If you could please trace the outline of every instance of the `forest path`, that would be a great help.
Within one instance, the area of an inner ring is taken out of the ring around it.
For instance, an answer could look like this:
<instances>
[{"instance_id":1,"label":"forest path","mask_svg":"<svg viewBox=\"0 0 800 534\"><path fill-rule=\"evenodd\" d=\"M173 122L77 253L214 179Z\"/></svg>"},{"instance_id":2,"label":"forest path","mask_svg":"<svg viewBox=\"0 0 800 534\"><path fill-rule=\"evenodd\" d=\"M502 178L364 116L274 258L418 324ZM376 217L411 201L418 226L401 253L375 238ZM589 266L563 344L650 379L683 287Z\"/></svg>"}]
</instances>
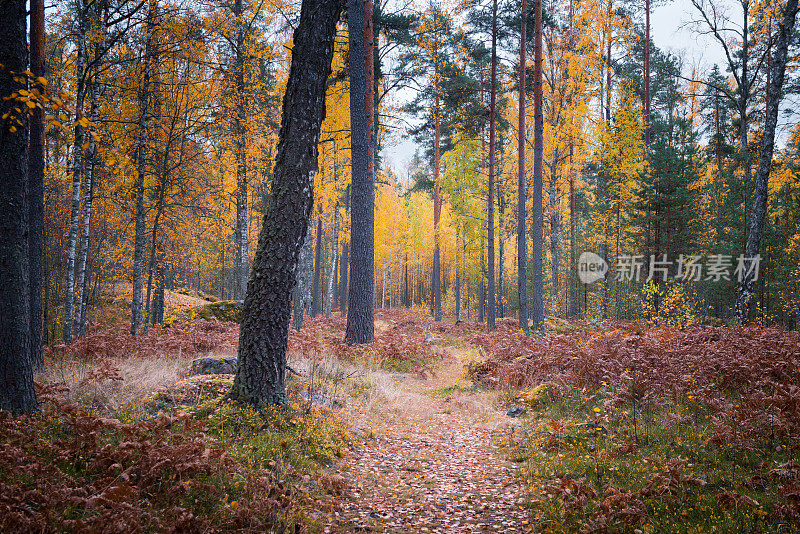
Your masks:
<instances>
[{"instance_id":1,"label":"forest path","mask_svg":"<svg viewBox=\"0 0 800 534\"><path fill-rule=\"evenodd\" d=\"M479 392L465 386L465 364L476 355L465 347L436 345L433 349L443 356L434 367L435 375L421 376L388 374L378 386L383 393L380 405L347 407L354 427L372 436L342 459L337 468L350 483L351 491L341 504L343 509L336 521L325 532L348 532L515 533L531 531L528 522L529 512L521 506L519 488L513 465L505 459L501 446L501 437L512 423L496 406L496 393Z\"/></svg>"}]
</instances>

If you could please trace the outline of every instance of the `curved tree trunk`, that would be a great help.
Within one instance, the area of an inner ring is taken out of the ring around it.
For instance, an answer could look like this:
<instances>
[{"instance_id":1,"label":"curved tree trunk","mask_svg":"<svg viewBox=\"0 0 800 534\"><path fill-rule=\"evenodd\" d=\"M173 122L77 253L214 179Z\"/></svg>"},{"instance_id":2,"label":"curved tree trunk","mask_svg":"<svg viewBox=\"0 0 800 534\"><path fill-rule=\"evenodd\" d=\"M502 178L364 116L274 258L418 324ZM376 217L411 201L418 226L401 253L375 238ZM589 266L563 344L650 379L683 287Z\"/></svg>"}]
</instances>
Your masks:
<instances>
[{"instance_id":1,"label":"curved tree trunk","mask_svg":"<svg viewBox=\"0 0 800 534\"><path fill-rule=\"evenodd\" d=\"M336 26L342 7L340 0L303 0L299 22L294 34L291 66L283 102L283 112L269 205L265 214L243 308L239 340L238 365L230 398L256 406L286 404L285 381L286 355L291 307L291 295L295 285L299 252L303 245L313 206L314 174L317 168L318 146L321 124L325 115L326 84L331 71Z\"/></svg>"}]
</instances>

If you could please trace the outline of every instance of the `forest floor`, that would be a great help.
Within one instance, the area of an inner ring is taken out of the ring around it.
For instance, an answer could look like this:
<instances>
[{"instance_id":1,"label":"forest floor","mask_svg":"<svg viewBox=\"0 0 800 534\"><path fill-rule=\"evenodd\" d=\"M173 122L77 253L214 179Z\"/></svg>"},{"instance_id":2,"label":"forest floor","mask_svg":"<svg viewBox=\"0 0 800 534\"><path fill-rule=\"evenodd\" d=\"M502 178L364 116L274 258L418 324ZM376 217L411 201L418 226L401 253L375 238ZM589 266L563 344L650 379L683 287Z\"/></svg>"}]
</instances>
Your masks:
<instances>
[{"instance_id":1,"label":"forest floor","mask_svg":"<svg viewBox=\"0 0 800 534\"><path fill-rule=\"evenodd\" d=\"M67 346L47 346L45 372L36 377L44 417L0 418L0 510L0 532L145 531L285 531L341 534L355 532L419 533L536 532L796 532L800 519L800 388L800 333L773 328L669 327L632 323L588 323L548 318L546 338L525 337L512 319L501 319L493 332L474 322L433 321L424 311L376 310L374 343L351 346L343 342L344 317L307 319L301 330L289 332L288 407L255 410L226 400L233 374L189 375L194 358L235 358L239 326L233 322L175 317L141 335L131 337L127 323L90 323L87 334ZM198 303L193 296L178 306L178 314ZM508 416L511 406L523 415ZM110 317L123 311L103 310Z\"/></svg>"},{"instance_id":2,"label":"forest floor","mask_svg":"<svg viewBox=\"0 0 800 534\"><path fill-rule=\"evenodd\" d=\"M349 452L335 467L353 487L343 503L343 512L325 532L373 531L378 532L487 532L529 532L529 512L521 505L519 480L501 445L508 426L515 424L499 407L496 393L476 390L467 384L466 367L476 361L476 353L463 344L449 344L428 373L391 375L384 387L384 401L377 406L353 405L345 410L346 417L362 435L367 434L371 437Z\"/></svg>"}]
</instances>

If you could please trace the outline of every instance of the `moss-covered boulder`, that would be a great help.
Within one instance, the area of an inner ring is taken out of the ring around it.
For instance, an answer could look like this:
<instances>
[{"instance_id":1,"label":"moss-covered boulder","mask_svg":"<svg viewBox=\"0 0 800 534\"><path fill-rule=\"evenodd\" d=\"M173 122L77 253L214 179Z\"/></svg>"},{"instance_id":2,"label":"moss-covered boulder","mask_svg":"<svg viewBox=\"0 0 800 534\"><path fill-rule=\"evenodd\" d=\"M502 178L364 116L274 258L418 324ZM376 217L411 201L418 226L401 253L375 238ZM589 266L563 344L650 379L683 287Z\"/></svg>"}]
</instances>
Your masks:
<instances>
[{"instance_id":1,"label":"moss-covered boulder","mask_svg":"<svg viewBox=\"0 0 800 534\"><path fill-rule=\"evenodd\" d=\"M208 320L216 319L222 321L239 323L241 320L243 302L238 301L222 300L224 301L213 302L193 308L188 311L190 319L198 317Z\"/></svg>"}]
</instances>

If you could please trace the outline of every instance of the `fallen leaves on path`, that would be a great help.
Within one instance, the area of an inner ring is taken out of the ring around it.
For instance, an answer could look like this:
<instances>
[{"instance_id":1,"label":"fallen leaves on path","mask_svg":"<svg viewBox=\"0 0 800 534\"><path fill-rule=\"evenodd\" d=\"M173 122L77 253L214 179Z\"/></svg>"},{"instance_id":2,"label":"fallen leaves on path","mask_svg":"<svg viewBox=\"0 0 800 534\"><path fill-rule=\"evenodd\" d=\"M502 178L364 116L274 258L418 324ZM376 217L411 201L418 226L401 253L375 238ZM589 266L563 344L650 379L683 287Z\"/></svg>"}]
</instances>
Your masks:
<instances>
[{"instance_id":1,"label":"fallen leaves on path","mask_svg":"<svg viewBox=\"0 0 800 534\"><path fill-rule=\"evenodd\" d=\"M386 413L374 413L368 422L374 437L349 453L337 467L350 482L351 490L326 532L518 533L531 531L528 525L529 511L523 508L514 467L504 459L497 432L498 420L475 407L478 403L460 397L439 399L424 395L426 381L408 380L401 385L405 395L397 397Z\"/></svg>"}]
</instances>

